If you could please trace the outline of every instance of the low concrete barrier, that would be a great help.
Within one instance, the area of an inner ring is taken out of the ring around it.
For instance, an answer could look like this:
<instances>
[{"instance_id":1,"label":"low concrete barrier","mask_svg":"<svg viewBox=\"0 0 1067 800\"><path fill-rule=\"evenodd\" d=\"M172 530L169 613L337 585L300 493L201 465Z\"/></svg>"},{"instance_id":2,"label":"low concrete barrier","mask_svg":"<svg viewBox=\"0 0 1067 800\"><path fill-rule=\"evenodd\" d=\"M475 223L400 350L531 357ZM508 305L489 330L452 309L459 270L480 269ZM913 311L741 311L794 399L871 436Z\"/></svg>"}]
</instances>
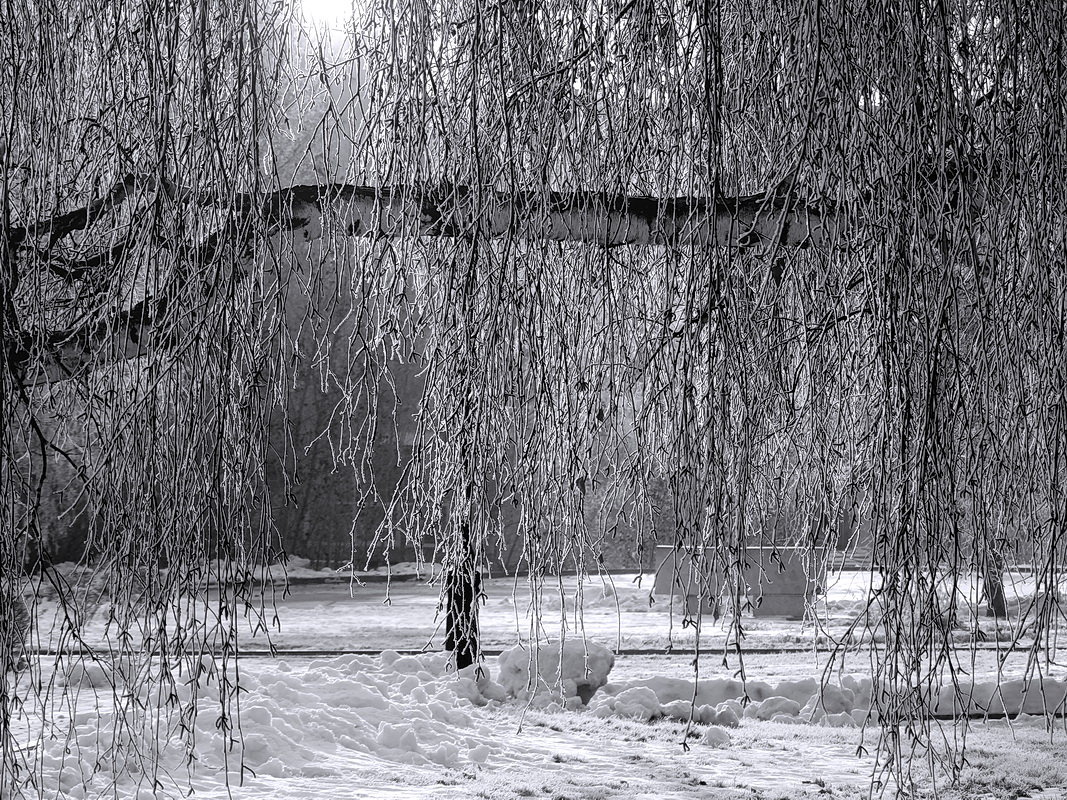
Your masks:
<instances>
[{"instance_id":1,"label":"low concrete barrier","mask_svg":"<svg viewBox=\"0 0 1067 800\"><path fill-rule=\"evenodd\" d=\"M749 603L755 616L803 619L807 605L824 589L826 571L825 554L798 547L754 547L747 550L748 564L742 572L742 585L736 589L741 600ZM708 614L718 617L723 609L723 600L730 598L731 590L725 584L721 570L713 553L703 560L699 549L680 549L670 545L656 547L658 567L652 592L659 598L684 597L686 612ZM812 575L805 572L805 563L809 559L814 570Z\"/></svg>"}]
</instances>

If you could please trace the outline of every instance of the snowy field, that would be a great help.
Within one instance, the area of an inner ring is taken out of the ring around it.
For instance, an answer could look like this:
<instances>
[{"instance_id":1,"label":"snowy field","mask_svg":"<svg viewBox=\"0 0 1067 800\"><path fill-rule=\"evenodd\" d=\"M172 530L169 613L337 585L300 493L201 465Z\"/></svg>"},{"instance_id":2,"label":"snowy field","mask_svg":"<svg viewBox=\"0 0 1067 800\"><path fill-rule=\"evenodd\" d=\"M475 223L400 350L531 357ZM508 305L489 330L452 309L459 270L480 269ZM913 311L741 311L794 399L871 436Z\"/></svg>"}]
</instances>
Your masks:
<instances>
[{"instance_id":1,"label":"snowy field","mask_svg":"<svg viewBox=\"0 0 1067 800\"><path fill-rule=\"evenodd\" d=\"M526 586L511 579L487 580L481 618L485 649L505 654L488 658L482 674L451 672L440 650L436 587L417 581L295 584L270 620L270 641L285 655L192 661L147 692L124 662L63 660L42 653L36 669L8 678L28 703L16 719L22 751L48 797L181 797L193 789L197 798L553 798L864 798L871 781L878 724L869 718L871 651L860 645L829 677L829 690L818 689L828 657L815 643L838 637L855 618L871 579L864 572L832 576L819 610L820 624L746 617L745 686L736 655L722 662L725 625L705 620L698 680L694 686L694 631L682 628L680 611L664 600L649 606L649 577L615 576L611 581L564 578L540 597L541 629L534 625ZM930 710L943 716L955 709L1012 718L973 722L968 731L969 764L949 798L1067 798L1067 750L1062 716L1049 732L1042 710L1064 713L1067 651L1054 651L1040 681L1024 682L1028 664L1024 656L1004 662L997 691L998 646L1013 632L976 617L955 632L966 639L984 625L982 650L964 660L968 675L962 697L947 686L930 692ZM84 643L103 647L114 638L103 601L81 628ZM568 641L561 668L558 644L540 648L540 680L531 681L531 634ZM35 686L51 682L62 701L48 708L49 729L39 729ZM242 646L252 653L268 649L263 627L253 615L243 621ZM1025 605L1027 579L1016 574L1008 584L1016 609ZM919 796L932 796L934 784L928 771L919 769ZM156 765L143 758L155 740L168 743ZM937 720L934 728L951 740L961 730L949 720ZM240 703L224 721L220 711L236 685ZM44 613L39 634L43 645L51 636ZM186 744L178 734L182 725L194 735ZM316 577L293 563L295 577Z\"/></svg>"},{"instance_id":2,"label":"snowy field","mask_svg":"<svg viewBox=\"0 0 1067 800\"><path fill-rule=\"evenodd\" d=\"M439 649L443 640L443 615L438 614L440 575L434 564L424 565L416 578L414 564L394 565L389 575L383 570L350 577L343 572L307 569L306 559L293 558L287 569L272 567L256 608L248 609L236 630L245 651L265 651L271 646L283 651L418 651ZM697 630L684 623L681 599L652 594L653 575L596 575L579 582L573 575L547 579L534 600L526 577L496 578L483 581L484 602L479 611L483 648L493 653L530 638L552 639L582 635L622 651L692 650L697 644ZM873 578L869 572L852 571L829 574L825 593L818 595L812 614L803 622L747 615L742 619L747 651L808 650L847 641L861 644L880 637L878 630L854 625L865 609ZM977 601L980 589L976 580L964 578L956 588L960 612L950 629L953 641L962 646L976 637L986 649L1017 639L1023 646L1033 642L1021 615L1034 596L1034 580L1026 574L1007 573L1005 590L1011 619L999 624L985 616ZM83 590L88 617L80 621L79 636L87 645L106 646L116 635L108 626L110 605L90 586ZM704 615L699 633L701 650L721 652L731 634L729 618L716 621ZM57 604L46 600L39 607L41 645L55 636ZM198 616L218 616L217 607L209 602ZM1061 596L1067 595L1067 578L1060 587ZM71 574L72 585L87 579ZM1053 649L1067 645L1053 642Z\"/></svg>"}]
</instances>

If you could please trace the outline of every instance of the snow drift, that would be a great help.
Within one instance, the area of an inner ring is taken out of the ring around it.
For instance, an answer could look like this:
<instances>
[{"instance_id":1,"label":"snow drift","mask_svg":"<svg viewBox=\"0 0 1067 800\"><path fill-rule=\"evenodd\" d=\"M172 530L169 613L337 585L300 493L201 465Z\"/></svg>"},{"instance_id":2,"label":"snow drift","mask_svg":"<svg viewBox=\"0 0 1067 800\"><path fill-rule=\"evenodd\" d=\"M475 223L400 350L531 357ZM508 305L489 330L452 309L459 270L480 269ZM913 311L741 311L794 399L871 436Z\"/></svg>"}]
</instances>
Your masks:
<instances>
[{"instance_id":1,"label":"snow drift","mask_svg":"<svg viewBox=\"0 0 1067 800\"><path fill-rule=\"evenodd\" d=\"M573 709L588 703L595 691L605 684L615 661L614 653L606 647L591 641L567 640L561 644L557 642L528 645L517 645L505 651L498 657L499 679L508 695L525 701L548 692L561 696L566 706Z\"/></svg>"},{"instance_id":2,"label":"snow drift","mask_svg":"<svg viewBox=\"0 0 1067 800\"><path fill-rule=\"evenodd\" d=\"M259 776L304 780L340 777L354 765L388 770L400 765L436 776L441 768L504 767L513 757L501 740L501 726L514 726L518 717L505 712L510 705L649 722L663 717L706 727L699 739L710 748L730 745L727 729L755 721L849 727L877 721L871 710L875 689L869 677L844 675L838 684L822 686L814 679L768 682L721 679L695 681L657 676L617 683L607 682L615 659L611 649L592 642L574 641L514 646L498 657L496 681L488 664L455 672L446 654L347 656L313 660L296 667L285 661L257 662L254 669L224 665L207 656L173 672L161 671L158 662L147 665L82 661L57 665L53 679L65 687L66 705L45 729L31 727L41 711L27 704L12 728L22 725L22 752L27 755L26 782L75 798L115 795L140 799L182 795L194 788L202 797ZM931 690L928 701L931 713L1063 714L1067 681L1049 678L1040 682L1006 681ZM158 670L146 682L144 669Z\"/></svg>"}]
</instances>

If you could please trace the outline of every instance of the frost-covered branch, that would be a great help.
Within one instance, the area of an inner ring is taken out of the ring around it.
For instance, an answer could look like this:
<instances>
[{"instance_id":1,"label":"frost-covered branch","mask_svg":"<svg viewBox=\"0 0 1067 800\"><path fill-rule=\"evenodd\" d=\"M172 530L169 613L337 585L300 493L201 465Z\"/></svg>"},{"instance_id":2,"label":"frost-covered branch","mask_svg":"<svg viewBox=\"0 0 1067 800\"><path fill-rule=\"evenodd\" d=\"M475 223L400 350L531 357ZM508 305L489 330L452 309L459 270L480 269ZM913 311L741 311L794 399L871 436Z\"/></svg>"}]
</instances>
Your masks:
<instances>
[{"instance_id":1,"label":"frost-covered branch","mask_svg":"<svg viewBox=\"0 0 1067 800\"><path fill-rule=\"evenodd\" d=\"M507 237L562 242L580 242L604 246L641 245L682 245L712 247L746 247L775 243L791 247L826 245L838 234L837 213L795 201L786 188L748 196L719 198L626 196L592 192L500 192L459 186L426 190L329 185L296 187L277 193L269 201L295 228L310 224L316 212L330 212L349 235L380 236L467 236L476 233L495 238Z\"/></svg>"},{"instance_id":2,"label":"frost-covered branch","mask_svg":"<svg viewBox=\"0 0 1067 800\"><path fill-rule=\"evenodd\" d=\"M118 312L110 319L68 330L39 333L23 333L8 343L8 364L19 373L24 383L33 385L65 380L87 369L145 355L154 349L170 347L169 341L165 344L153 337L154 324L164 315L165 302L145 300L128 309Z\"/></svg>"},{"instance_id":3,"label":"frost-covered branch","mask_svg":"<svg viewBox=\"0 0 1067 800\"><path fill-rule=\"evenodd\" d=\"M234 197L236 223L178 254L180 259L209 260L227 237L238 239L254 236L256 219L261 223L260 230L277 229L318 238L326 225L354 237L485 237L584 243L605 247L654 245L741 248L778 245L786 247L827 246L838 233L838 214L793 200L785 187L754 195L725 198L625 196L591 192L499 192L458 186L432 189L388 188L332 184L299 186L275 192L261 202L249 195ZM25 332L9 343L9 361L30 384L64 379L88 368L143 355L166 344L152 334L163 315L162 300L147 298L130 309L72 330ZM120 182L103 198L82 208L10 233L8 239L16 249L43 235L53 244L64 235L86 229L105 212L122 204L137 181L132 177ZM110 265L115 250L81 259L75 267L58 269L70 279L86 278L93 268ZM215 205L215 199L200 196L200 206Z\"/></svg>"}]
</instances>

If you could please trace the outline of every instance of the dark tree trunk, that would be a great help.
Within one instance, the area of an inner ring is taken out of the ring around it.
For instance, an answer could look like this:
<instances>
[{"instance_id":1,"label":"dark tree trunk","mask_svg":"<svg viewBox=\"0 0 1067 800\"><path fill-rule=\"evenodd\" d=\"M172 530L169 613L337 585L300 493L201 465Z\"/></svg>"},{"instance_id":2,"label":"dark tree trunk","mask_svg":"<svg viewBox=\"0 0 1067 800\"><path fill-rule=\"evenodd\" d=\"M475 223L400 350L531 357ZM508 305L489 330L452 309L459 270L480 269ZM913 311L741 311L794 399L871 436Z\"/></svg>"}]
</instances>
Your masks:
<instances>
[{"instance_id":1,"label":"dark tree trunk","mask_svg":"<svg viewBox=\"0 0 1067 800\"><path fill-rule=\"evenodd\" d=\"M0 624L0 668L5 672L10 670L19 671L27 667L28 663L25 654L29 639L31 623L31 611L25 600L17 593L15 585L0 585Z\"/></svg>"},{"instance_id":2,"label":"dark tree trunk","mask_svg":"<svg viewBox=\"0 0 1067 800\"><path fill-rule=\"evenodd\" d=\"M451 567L446 577L445 591L446 595L446 630L445 649L454 652L457 670L475 664L479 657L478 600L481 593L481 580L470 543L469 526L463 524L464 558Z\"/></svg>"},{"instance_id":3,"label":"dark tree trunk","mask_svg":"<svg viewBox=\"0 0 1067 800\"><path fill-rule=\"evenodd\" d=\"M991 617L1003 618L1007 616L1006 599L1004 589L1003 575L1004 567L1003 560L998 556L990 556L985 565L985 569L983 573L983 588L987 603L986 616Z\"/></svg>"}]
</instances>

